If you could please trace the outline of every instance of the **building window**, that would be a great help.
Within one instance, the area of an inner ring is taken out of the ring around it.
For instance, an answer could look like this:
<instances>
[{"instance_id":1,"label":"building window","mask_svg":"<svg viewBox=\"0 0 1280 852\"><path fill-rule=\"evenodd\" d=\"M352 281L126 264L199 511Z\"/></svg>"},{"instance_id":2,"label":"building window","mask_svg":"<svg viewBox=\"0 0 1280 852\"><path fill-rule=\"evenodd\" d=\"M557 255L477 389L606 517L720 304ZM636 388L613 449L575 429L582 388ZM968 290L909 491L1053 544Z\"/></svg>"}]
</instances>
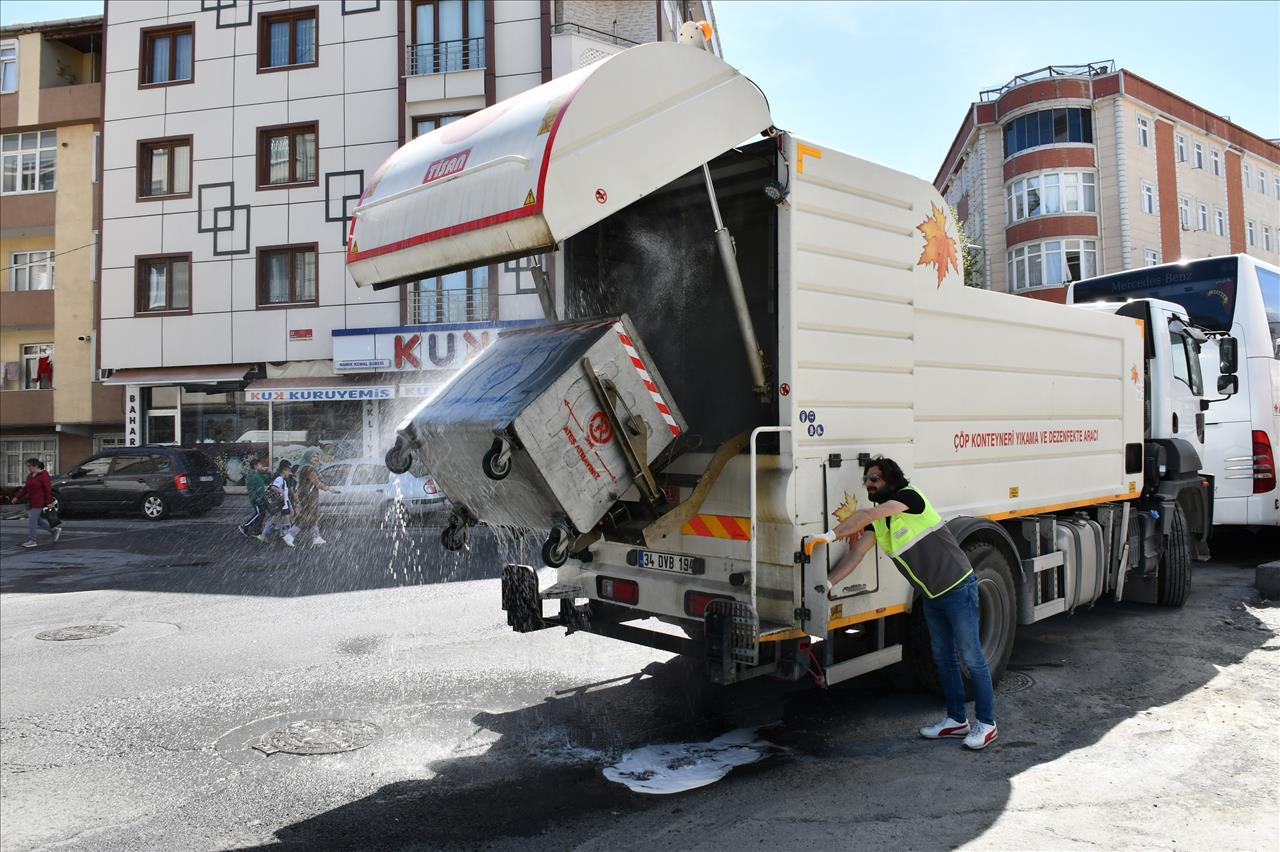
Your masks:
<instances>
[{"instance_id":1,"label":"building window","mask_svg":"<svg viewBox=\"0 0 1280 852\"><path fill-rule=\"evenodd\" d=\"M192 138L188 137L140 142L138 157L138 199L168 197L190 197L191 165L191 150Z\"/></svg>"},{"instance_id":2,"label":"building window","mask_svg":"<svg viewBox=\"0 0 1280 852\"><path fill-rule=\"evenodd\" d=\"M413 3L412 42L407 52L407 74L411 76L481 68L485 67L485 38L484 0L417 0Z\"/></svg>"},{"instance_id":3,"label":"building window","mask_svg":"<svg viewBox=\"0 0 1280 852\"><path fill-rule=\"evenodd\" d=\"M136 313L145 313L189 312L191 303L191 254L139 257L136 261Z\"/></svg>"},{"instance_id":4,"label":"building window","mask_svg":"<svg viewBox=\"0 0 1280 852\"><path fill-rule=\"evenodd\" d=\"M487 265L469 270L461 271L419 281L409 293L409 318L411 323L424 324L484 321L490 320L489 271Z\"/></svg>"},{"instance_id":5,"label":"building window","mask_svg":"<svg viewBox=\"0 0 1280 852\"><path fill-rule=\"evenodd\" d=\"M18 83L18 44L17 40L0 41L0 93L11 93L17 91Z\"/></svg>"},{"instance_id":6,"label":"building window","mask_svg":"<svg viewBox=\"0 0 1280 852\"><path fill-rule=\"evenodd\" d=\"M0 439L0 469L3 473L3 485L7 487L22 486L27 475L26 459L34 457L40 459L51 473L58 471L57 438L22 437Z\"/></svg>"},{"instance_id":7,"label":"building window","mask_svg":"<svg viewBox=\"0 0 1280 852\"><path fill-rule=\"evenodd\" d=\"M1263 237L1263 247L1265 251L1270 252L1273 250L1272 234L1272 227L1264 225L1262 229Z\"/></svg>"},{"instance_id":8,"label":"building window","mask_svg":"<svg viewBox=\"0 0 1280 852\"><path fill-rule=\"evenodd\" d=\"M12 252L10 256L9 275L10 289L14 291L51 290L54 285L54 252L50 250L38 251Z\"/></svg>"},{"instance_id":9,"label":"building window","mask_svg":"<svg viewBox=\"0 0 1280 852\"><path fill-rule=\"evenodd\" d=\"M1215 231L1218 236L1226 236L1225 217L1224 212L1221 210L1215 209L1214 213Z\"/></svg>"},{"instance_id":10,"label":"building window","mask_svg":"<svg viewBox=\"0 0 1280 852\"><path fill-rule=\"evenodd\" d=\"M1246 239L1249 246L1256 246L1256 226L1254 221L1250 220L1246 220Z\"/></svg>"},{"instance_id":11,"label":"building window","mask_svg":"<svg viewBox=\"0 0 1280 852\"><path fill-rule=\"evenodd\" d=\"M1193 167L1199 169L1204 169L1203 145L1198 142L1194 143L1193 156Z\"/></svg>"},{"instance_id":12,"label":"building window","mask_svg":"<svg viewBox=\"0 0 1280 852\"><path fill-rule=\"evenodd\" d=\"M284 12L259 15L259 26L258 67L260 71L269 71L314 66L318 65L317 52L317 6L304 9L293 9Z\"/></svg>"},{"instance_id":13,"label":"building window","mask_svg":"<svg viewBox=\"0 0 1280 852\"><path fill-rule=\"evenodd\" d=\"M413 138L420 136L465 117L465 114L454 114L416 117L412 118Z\"/></svg>"},{"instance_id":14,"label":"building window","mask_svg":"<svg viewBox=\"0 0 1280 852\"><path fill-rule=\"evenodd\" d=\"M179 84L193 82L193 56L194 24L178 27L169 27L141 31L142 53L139 66L142 86Z\"/></svg>"},{"instance_id":15,"label":"building window","mask_svg":"<svg viewBox=\"0 0 1280 852\"><path fill-rule=\"evenodd\" d=\"M1154 214L1155 210L1154 190L1151 185L1143 183L1141 186L1141 200L1142 212L1150 214Z\"/></svg>"},{"instance_id":16,"label":"building window","mask_svg":"<svg viewBox=\"0 0 1280 852\"><path fill-rule=\"evenodd\" d=\"M1006 158L1026 149L1043 145L1067 143L1092 143L1091 109L1085 108L1059 108L1027 114L1011 120L1004 127L1004 145Z\"/></svg>"},{"instance_id":17,"label":"building window","mask_svg":"<svg viewBox=\"0 0 1280 852\"><path fill-rule=\"evenodd\" d=\"M258 249L258 306L271 306L316 304L317 298L317 263L318 245L314 243L303 245L281 246Z\"/></svg>"},{"instance_id":18,"label":"building window","mask_svg":"<svg viewBox=\"0 0 1280 852\"><path fill-rule=\"evenodd\" d=\"M1258 181L1257 186L1259 193L1266 194L1266 171L1260 168L1258 172Z\"/></svg>"},{"instance_id":19,"label":"building window","mask_svg":"<svg viewBox=\"0 0 1280 852\"><path fill-rule=\"evenodd\" d=\"M1176 162L1186 162L1186 140L1184 136L1180 135L1176 135L1175 140Z\"/></svg>"},{"instance_id":20,"label":"building window","mask_svg":"<svg viewBox=\"0 0 1280 852\"><path fill-rule=\"evenodd\" d=\"M1274 190L1274 194L1277 200L1280 200L1280 175L1276 175L1273 180Z\"/></svg>"},{"instance_id":21,"label":"building window","mask_svg":"<svg viewBox=\"0 0 1280 852\"><path fill-rule=\"evenodd\" d=\"M1251 176L1250 167L1246 164L1241 164L1242 176L1242 186L1247 191L1251 184Z\"/></svg>"},{"instance_id":22,"label":"building window","mask_svg":"<svg viewBox=\"0 0 1280 852\"><path fill-rule=\"evenodd\" d=\"M21 388L25 390L42 389L49 389L53 387L53 343L38 343L36 344L24 344L21 348Z\"/></svg>"},{"instance_id":23,"label":"building window","mask_svg":"<svg viewBox=\"0 0 1280 852\"><path fill-rule=\"evenodd\" d=\"M1150 147L1150 124L1148 119L1139 115L1137 118L1137 140L1139 145L1143 147Z\"/></svg>"},{"instance_id":24,"label":"building window","mask_svg":"<svg viewBox=\"0 0 1280 852\"><path fill-rule=\"evenodd\" d=\"M1185 229L1189 229L1190 225L1190 204L1188 199L1184 197L1179 197L1179 219L1181 226Z\"/></svg>"},{"instance_id":25,"label":"building window","mask_svg":"<svg viewBox=\"0 0 1280 852\"><path fill-rule=\"evenodd\" d=\"M1019 247L1007 253L1007 258L1010 292L1016 292L1043 286L1055 286L1092 277L1097 274L1096 257L1096 241L1085 239L1067 239L1050 241Z\"/></svg>"},{"instance_id":26,"label":"building window","mask_svg":"<svg viewBox=\"0 0 1280 852\"><path fill-rule=\"evenodd\" d=\"M1019 179L1009 184L1006 198L1008 219L1010 223L1041 215L1063 213L1096 212L1096 176L1091 172L1068 172L1064 173L1048 173Z\"/></svg>"},{"instance_id":27,"label":"building window","mask_svg":"<svg viewBox=\"0 0 1280 852\"><path fill-rule=\"evenodd\" d=\"M1158 265L1159 263L1158 255L1156 251L1152 249L1145 249L1144 253L1145 265L1149 267Z\"/></svg>"},{"instance_id":28,"label":"building window","mask_svg":"<svg viewBox=\"0 0 1280 852\"><path fill-rule=\"evenodd\" d=\"M55 189L57 137L56 130L44 130L9 134L0 137L0 168L3 176L0 188L4 194L12 194L51 191Z\"/></svg>"},{"instance_id":29,"label":"building window","mask_svg":"<svg viewBox=\"0 0 1280 852\"><path fill-rule=\"evenodd\" d=\"M259 129L258 172L259 189L284 186L317 185L318 133L316 123L302 124Z\"/></svg>"},{"instance_id":30,"label":"building window","mask_svg":"<svg viewBox=\"0 0 1280 852\"><path fill-rule=\"evenodd\" d=\"M1206 205L1200 204L1197 211L1197 229L1203 231L1208 229L1208 210Z\"/></svg>"}]
</instances>

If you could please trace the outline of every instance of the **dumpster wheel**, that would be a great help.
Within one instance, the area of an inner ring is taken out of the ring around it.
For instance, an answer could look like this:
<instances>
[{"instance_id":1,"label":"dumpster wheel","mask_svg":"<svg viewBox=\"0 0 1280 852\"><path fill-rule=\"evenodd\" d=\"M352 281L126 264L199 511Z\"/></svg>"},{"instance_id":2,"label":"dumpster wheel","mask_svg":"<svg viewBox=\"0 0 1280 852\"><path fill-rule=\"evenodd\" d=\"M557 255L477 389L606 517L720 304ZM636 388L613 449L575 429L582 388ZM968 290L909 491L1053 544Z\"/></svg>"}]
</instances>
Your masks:
<instances>
[{"instance_id":1,"label":"dumpster wheel","mask_svg":"<svg viewBox=\"0 0 1280 852\"><path fill-rule=\"evenodd\" d=\"M506 478L511 470L511 448L509 443L502 438L495 438L491 447L486 452L482 460L482 469L487 477L496 481Z\"/></svg>"},{"instance_id":2,"label":"dumpster wheel","mask_svg":"<svg viewBox=\"0 0 1280 852\"><path fill-rule=\"evenodd\" d=\"M553 568L560 568L567 560L570 546L574 537L570 530L558 523L553 527L549 536L542 546L541 553L544 564Z\"/></svg>"},{"instance_id":3,"label":"dumpster wheel","mask_svg":"<svg viewBox=\"0 0 1280 852\"><path fill-rule=\"evenodd\" d=\"M444 528L441 534L441 541L442 545L446 550L453 551L461 550L466 545L467 537L467 533L465 527L451 524Z\"/></svg>"}]
</instances>

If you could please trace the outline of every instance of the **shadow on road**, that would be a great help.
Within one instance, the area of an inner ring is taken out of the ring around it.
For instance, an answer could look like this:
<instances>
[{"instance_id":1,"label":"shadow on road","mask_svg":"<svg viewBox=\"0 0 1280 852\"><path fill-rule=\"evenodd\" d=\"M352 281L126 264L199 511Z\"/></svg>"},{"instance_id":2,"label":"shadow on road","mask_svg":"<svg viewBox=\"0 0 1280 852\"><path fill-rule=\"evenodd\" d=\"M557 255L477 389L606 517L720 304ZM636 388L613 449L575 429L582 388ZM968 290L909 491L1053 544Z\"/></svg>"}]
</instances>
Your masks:
<instances>
[{"instance_id":1,"label":"shadow on road","mask_svg":"<svg viewBox=\"0 0 1280 852\"><path fill-rule=\"evenodd\" d=\"M588 685L515 712L476 715L473 722L502 736L486 753L430 763L432 778L391 783L368 796L276 831L277 842L259 848L437 849L442 848L605 848L803 846L846 821L874 833L875 845L950 849L980 837L1006 810L1017 775L1098 742L1121 723L1189 696L1273 636L1242 604L1261 605L1250 587L1252 572L1229 566L1198 570L1192 599L1183 610L1110 603L1020 629L1009 672L997 695L1002 739L978 756L954 744L922 741L914 729L938 712L933 697L892 691L885 679L865 678L838 689L792 692L770 681L752 682L715 694L702 685L698 662L676 658L619 683ZM605 780L600 770L623 750L644 743L707 739L727 729L776 721L764 734L788 752L758 765L736 770L718 784L675 796L646 796ZM583 751L574 759L539 760L551 738Z\"/></svg>"}]
</instances>

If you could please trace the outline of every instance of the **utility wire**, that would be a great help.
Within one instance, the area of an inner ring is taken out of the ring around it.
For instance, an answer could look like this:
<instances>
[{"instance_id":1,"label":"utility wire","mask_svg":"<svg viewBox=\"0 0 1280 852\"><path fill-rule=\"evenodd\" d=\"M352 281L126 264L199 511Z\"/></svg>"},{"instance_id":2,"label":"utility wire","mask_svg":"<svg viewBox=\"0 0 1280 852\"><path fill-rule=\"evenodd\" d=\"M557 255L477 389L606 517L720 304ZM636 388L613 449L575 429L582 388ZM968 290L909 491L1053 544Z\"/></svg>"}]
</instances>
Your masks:
<instances>
[{"instance_id":1,"label":"utility wire","mask_svg":"<svg viewBox=\"0 0 1280 852\"><path fill-rule=\"evenodd\" d=\"M51 260L56 257L78 251L97 245L97 242L87 244L74 248L52 254L48 257ZM14 265L0 267L0 272L5 272L18 267ZM27 252L10 252L13 253L27 253L41 251L40 249L32 249Z\"/></svg>"}]
</instances>

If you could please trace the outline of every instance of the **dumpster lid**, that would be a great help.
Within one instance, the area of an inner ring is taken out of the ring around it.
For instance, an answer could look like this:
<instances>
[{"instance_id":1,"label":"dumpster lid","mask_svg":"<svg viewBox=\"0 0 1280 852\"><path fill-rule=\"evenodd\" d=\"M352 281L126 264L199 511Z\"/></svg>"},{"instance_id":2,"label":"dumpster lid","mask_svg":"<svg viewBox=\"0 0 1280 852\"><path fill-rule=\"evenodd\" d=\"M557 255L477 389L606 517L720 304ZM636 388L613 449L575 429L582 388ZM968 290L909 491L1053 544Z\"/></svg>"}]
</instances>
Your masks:
<instances>
[{"instance_id":1,"label":"dumpster lid","mask_svg":"<svg viewBox=\"0 0 1280 852\"><path fill-rule=\"evenodd\" d=\"M410 141L390 156L375 173L354 211L347 247L347 267L358 285L387 285L543 252L772 125L766 98L756 86L714 54L691 46L661 42L637 46L500 102Z\"/></svg>"}]
</instances>

